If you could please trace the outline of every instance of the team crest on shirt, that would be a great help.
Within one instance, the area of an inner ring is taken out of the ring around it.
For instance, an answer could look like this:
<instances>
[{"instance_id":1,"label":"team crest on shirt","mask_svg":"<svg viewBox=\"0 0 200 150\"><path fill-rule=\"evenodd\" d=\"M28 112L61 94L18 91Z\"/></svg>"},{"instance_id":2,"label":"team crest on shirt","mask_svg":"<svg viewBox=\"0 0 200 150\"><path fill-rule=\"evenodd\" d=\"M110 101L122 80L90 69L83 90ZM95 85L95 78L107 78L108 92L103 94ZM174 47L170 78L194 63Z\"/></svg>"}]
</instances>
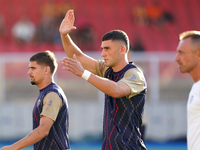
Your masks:
<instances>
[{"instance_id":1,"label":"team crest on shirt","mask_svg":"<svg viewBox=\"0 0 200 150\"><path fill-rule=\"evenodd\" d=\"M52 100L49 100L48 104L46 105L51 106L52 104Z\"/></svg>"},{"instance_id":2,"label":"team crest on shirt","mask_svg":"<svg viewBox=\"0 0 200 150\"><path fill-rule=\"evenodd\" d=\"M189 100L189 104L191 104L194 98L194 96L192 95Z\"/></svg>"},{"instance_id":3,"label":"team crest on shirt","mask_svg":"<svg viewBox=\"0 0 200 150\"><path fill-rule=\"evenodd\" d=\"M40 98L37 103L37 108L40 104L41 102Z\"/></svg>"},{"instance_id":4,"label":"team crest on shirt","mask_svg":"<svg viewBox=\"0 0 200 150\"><path fill-rule=\"evenodd\" d=\"M130 78L135 81L137 77L138 76L134 75Z\"/></svg>"}]
</instances>

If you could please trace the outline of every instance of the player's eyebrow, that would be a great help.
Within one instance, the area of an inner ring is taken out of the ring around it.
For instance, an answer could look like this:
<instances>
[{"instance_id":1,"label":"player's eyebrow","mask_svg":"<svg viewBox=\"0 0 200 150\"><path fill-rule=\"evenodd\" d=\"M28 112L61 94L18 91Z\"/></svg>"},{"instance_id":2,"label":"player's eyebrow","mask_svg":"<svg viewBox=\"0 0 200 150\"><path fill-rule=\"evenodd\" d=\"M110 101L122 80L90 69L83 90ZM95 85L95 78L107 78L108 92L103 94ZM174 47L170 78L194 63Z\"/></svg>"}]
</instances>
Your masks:
<instances>
[{"instance_id":1,"label":"player's eyebrow","mask_svg":"<svg viewBox=\"0 0 200 150\"><path fill-rule=\"evenodd\" d=\"M180 49L177 49L177 52L180 53L184 53L184 51Z\"/></svg>"},{"instance_id":2,"label":"player's eyebrow","mask_svg":"<svg viewBox=\"0 0 200 150\"><path fill-rule=\"evenodd\" d=\"M37 67L31 66L27 68L31 69L35 69Z\"/></svg>"},{"instance_id":3,"label":"player's eyebrow","mask_svg":"<svg viewBox=\"0 0 200 150\"><path fill-rule=\"evenodd\" d=\"M101 47L101 49L109 49L111 47L108 46L104 46L106 47Z\"/></svg>"}]
</instances>

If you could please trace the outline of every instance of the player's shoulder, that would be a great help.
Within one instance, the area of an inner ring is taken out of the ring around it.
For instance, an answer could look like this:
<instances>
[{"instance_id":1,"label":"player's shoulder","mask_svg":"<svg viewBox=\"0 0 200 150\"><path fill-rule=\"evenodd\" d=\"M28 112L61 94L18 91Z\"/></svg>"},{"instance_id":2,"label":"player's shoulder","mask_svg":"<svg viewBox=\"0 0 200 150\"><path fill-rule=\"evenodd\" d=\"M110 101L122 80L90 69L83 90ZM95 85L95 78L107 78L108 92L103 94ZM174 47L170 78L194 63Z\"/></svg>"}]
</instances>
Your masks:
<instances>
[{"instance_id":1,"label":"player's shoulder","mask_svg":"<svg viewBox=\"0 0 200 150\"><path fill-rule=\"evenodd\" d=\"M124 73L124 77L122 78L127 79L128 79L128 80L136 82L136 81L139 82L146 82L146 80L142 70L140 68L136 67L133 67L129 69Z\"/></svg>"},{"instance_id":2,"label":"player's shoulder","mask_svg":"<svg viewBox=\"0 0 200 150\"><path fill-rule=\"evenodd\" d=\"M95 64L96 72L97 75L103 77L105 73L108 68L106 65L104 60L96 60Z\"/></svg>"},{"instance_id":3,"label":"player's shoulder","mask_svg":"<svg viewBox=\"0 0 200 150\"><path fill-rule=\"evenodd\" d=\"M192 90L195 91L199 91L200 89L200 80L196 82L195 82L192 87Z\"/></svg>"},{"instance_id":4,"label":"player's shoulder","mask_svg":"<svg viewBox=\"0 0 200 150\"><path fill-rule=\"evenodd\" d=\"M140 76L144 76L143 71L138 67L134 65L132 67L128 69L125 73L125 75L130 75L135 74Z\"/></svg>"}]
</instances>

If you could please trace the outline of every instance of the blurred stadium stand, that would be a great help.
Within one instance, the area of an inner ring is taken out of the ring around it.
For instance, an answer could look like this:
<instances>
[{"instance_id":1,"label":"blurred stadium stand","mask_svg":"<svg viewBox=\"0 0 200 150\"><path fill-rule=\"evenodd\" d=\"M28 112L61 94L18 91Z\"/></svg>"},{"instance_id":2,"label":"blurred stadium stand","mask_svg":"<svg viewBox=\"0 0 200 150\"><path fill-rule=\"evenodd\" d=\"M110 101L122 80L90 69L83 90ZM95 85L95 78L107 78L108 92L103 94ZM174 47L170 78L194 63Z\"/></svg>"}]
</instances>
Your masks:
<instances>
[{"instance_id":1,"label":"blurred stadium stand","mask_svg":"<svg viewBox=\"0 0 200 150\"><path fill-rule=\"evenodd\" d=\"M178 34L186 30L191 30L199 28L199 22L198 15L200 12L200 5L198 0L160 0L161 7L165 10L171 13L174 17L174 22L167 24L165 28L165 32L159 32L155 30L150 26L142 27L135 25L133 22L132 10L135 5L137 5L140 0L130 0L124 1L120 0L112 1L108 1L104 0L100 1L87 0L83 1L77 0L70 1L70 0L65 1L63 0L55 0L55 4L64 3L70 3L75 11L76 18L75 25L79 28L84 25L93 25L97 39L97 41L94 50L100 50L100 46L101 38L103 34L111 30L116 29L120 29L125 31L129 36L132 42L136 33L139 34L144 44L147 51L174 51L176 48L178 40ZM38 1L30 0L0 0L0 12L5 18L6 29L8 32L8 36L5 40L1 40L0 45L0 52L27 51L41 51L45 48L53 49L55 51L62 51L62 48L59 43L53 43L49 44L45 43L35 44L30 44L26 46L18 46L14 45L11 41L11 36L10 31L14 23L19 20L22 14L27 14L37 27L41 18L41 10L42 6L48 2L48 0L42 0ZM150 0L148 1L144 1L146 6L147 5L155 0Z\"/></svg>"}]
</instances>

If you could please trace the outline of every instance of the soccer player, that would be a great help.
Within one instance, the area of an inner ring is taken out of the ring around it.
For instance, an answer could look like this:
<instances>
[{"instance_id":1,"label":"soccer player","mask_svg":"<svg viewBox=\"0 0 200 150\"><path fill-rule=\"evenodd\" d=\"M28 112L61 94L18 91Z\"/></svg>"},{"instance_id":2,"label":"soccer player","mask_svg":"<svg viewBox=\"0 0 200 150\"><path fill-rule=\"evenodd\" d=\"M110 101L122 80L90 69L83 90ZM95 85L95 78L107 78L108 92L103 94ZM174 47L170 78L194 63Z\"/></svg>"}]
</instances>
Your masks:
<instances>
[{"instance_id":1,"label":"soccer player","mask_svg":"<svg viewBox=\"0 0 200 150\"><path fill-rule=\"evenodd\" d=\"M34 150L69 150L70 148L68 134L68 128L69 124L68 117L68 104L67 99L63 91L53 80L54 73L55 73L57 68L57 64L55 56L52 52L48 51L38 53L32 56L30 59L28 74L31 79L31 84L37 86L40 92L39 96L37 100L33 109L33 131L24 138L9 146L6 146L0 149L1 150L18 150L29 146L34 144Z\"/></svg>"},{"instance_id":2,"label":"soccer player","mask_svg":"<svg viewBox=\"0 0 200 150\"><path fill-rule=\"evenodd\" d=\"M146 92L147 85L142 71L135 65L132 62L128 63L129 40L127 34L120 30L114 30L107 33L103 36L102 41L101 47L102 51L101 55L105 60L96 60L83 53L73 42L69 35L70 31L71 31L77 28L73 26L74 22L74 10L69 10L66 15L61 24L59 29L61 36L63 45L68 58L63 58L62 62L65 70L70 71L76 75L82 77L90 83L100 90L105 93L105 106L104 110L103 133L103 139L102 150L125 150L147 150L141 137L140 129L142 122L143 111L145 102Z\"/></svg>"},{"instance_id":3,"label":"soccer player","mask_svg":"<svg viewBox=\"0 0 200 150\"><path fill-rule=\"evenodd\" d=\"M184 32L179 35L180 41L177 48L177 53L175 59L179 66L179 69L181 73L189 73L195 82L192 87L188 98L187 109L187 142L188 150L199 150L200 148L200 31L188 31Z\"/></svg>"}]
</instances>

